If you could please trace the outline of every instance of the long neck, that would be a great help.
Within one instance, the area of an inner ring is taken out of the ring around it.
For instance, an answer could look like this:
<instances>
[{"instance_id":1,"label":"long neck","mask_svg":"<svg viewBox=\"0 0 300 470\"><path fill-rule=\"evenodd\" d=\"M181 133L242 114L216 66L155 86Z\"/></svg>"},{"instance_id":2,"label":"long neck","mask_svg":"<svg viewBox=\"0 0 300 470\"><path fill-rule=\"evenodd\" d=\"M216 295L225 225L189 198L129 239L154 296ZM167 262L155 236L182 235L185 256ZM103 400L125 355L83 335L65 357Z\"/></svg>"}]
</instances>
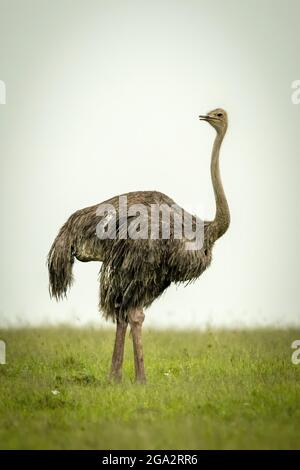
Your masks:
<instances>
[{"instance_id":1,"label":"long neck","mask_svg":"<svg viewBox=\"0 0 300 470\"><path fill-rule=\"evenodd\" d=\"M211 162L211 175L215 198L216 206L216 212L214 220L211 223L211 228L214 241L219 238L225 233L229 226L230 222L230 214L228 205L222 183L220 174L219 161L219 157L220 149L226 130L222 132L218 132L214 142L212 153Z\"/></svg>"}]
</instances>

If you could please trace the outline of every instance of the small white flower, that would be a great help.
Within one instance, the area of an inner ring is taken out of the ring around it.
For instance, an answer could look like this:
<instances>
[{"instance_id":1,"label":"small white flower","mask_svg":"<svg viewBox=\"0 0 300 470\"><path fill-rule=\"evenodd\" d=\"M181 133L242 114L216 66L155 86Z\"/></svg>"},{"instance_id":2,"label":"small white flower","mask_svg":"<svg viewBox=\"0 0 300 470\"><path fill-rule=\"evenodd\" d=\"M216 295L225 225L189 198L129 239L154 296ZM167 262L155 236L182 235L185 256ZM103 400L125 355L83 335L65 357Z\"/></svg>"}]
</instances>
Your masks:
<instances>
[{"instance_id":1,"label":"small white flower","mask_svg":"<svg viewBox=\"0 0 300 470\"><path fill-rule=\"evenodd\" d=\"M171 375L171 371L169 369L169 371L164 373L165 376L170 376Z\"/></svg>"},{"instance_id":2,"label":"small white flower","mask_svg":"<svg viewBox=\"0 0 300 470\"><path fill-rule=\"evenodd\" d=\"M60 393L58 390L52 390L51 393L56 396L57 395Z\"/></svg>"}]
</instances>

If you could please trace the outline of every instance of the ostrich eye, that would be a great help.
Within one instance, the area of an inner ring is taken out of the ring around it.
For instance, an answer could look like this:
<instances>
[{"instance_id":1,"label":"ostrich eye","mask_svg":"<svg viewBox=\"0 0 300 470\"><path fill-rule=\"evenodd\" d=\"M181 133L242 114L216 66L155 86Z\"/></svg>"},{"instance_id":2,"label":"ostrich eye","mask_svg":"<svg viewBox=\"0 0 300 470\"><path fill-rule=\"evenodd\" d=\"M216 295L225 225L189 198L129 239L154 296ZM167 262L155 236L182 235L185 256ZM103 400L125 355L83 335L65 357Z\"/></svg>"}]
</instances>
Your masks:
<instances>
[{"instance_id":1,"label":"ostrich eye","mask_svg":"<svg viewBox=\"0 0 300 470\"><path fill-rule=\"evenodd\" d=\"M217 116L219 117L223 117L223 114L222 113L218 113Z\"/></svg>"}]
</instances>

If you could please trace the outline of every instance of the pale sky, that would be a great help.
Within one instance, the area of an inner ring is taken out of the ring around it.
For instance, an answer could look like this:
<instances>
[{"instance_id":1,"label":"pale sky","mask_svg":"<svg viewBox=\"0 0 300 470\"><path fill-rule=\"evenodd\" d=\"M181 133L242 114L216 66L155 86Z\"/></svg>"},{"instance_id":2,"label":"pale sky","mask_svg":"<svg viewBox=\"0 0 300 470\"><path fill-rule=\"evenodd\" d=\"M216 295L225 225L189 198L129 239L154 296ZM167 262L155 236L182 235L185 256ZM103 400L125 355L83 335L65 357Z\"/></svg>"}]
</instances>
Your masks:
<instances>
[{"instance_id":1,"label":"pale sky","mask_svg":"<svg viewBox=\"0 0 300 470\"><path fill-rule=\"evenodd\" d=\"M124 0L0 0L0 78L6 85L6 104L0 106L1 207L0 326L68 323L72 325L105 325L98 311L98 263L76 263L74 271L76 281L66 301L58 303L49 299L46 255L59 229L72 212L126 191L152 189L166 193L180 205L206 219L213 218L215 208L209 169L214 132L208 124L198 121L198 115L217 107L226 108L230 124L221 152L221 173L231 212L232 222L228 233L216 243L212 265L194 285L169 289L146 313L146 326L184 328L300 325L300 268L298 242L300 238L299 189L300 158L299 147L300 104L291 103L292 82L300 78L299 1L255 0L181 0L128 1Z\"/></svg>"}]
</instances>

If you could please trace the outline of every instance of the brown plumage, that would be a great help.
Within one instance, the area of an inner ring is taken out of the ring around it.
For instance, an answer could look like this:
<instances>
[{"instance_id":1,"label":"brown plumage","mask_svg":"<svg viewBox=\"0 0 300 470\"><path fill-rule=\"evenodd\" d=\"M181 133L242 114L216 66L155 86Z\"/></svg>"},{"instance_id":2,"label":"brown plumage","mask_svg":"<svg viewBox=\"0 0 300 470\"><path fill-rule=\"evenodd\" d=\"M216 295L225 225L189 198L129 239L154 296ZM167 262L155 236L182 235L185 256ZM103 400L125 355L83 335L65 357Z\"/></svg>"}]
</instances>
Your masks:
<instances>
[{"instance_id":1,"label":"brown plumage","mask_svg":"<svg viewBox=\"0 0 300 470\"><path fill-rule=\"evenodd\" d=\"M100 275L100 309L106 318L110 318L117 323L117 332L112 364L111 376L117 380L121 379L121 371L126 328L129 321L131 327L134 346L136 377L138 381L145 381L141 340L141 328L144 317L143 308L147 307L169 287L171 283L190 282L198 278L211 263L213 243L224 234L230 224L230 215L219 172L219 150L227 128L227 113L221 109L217 109L199 118L208 122L215 128L217 133L213 148L211 164L211 174L216 203L216 214L213 221L204 222L204 239L201 248L194 250L186 250L186 238L179 239L174 236L174 201L164 194L156 191L140 191L126 194L128 207L141 203L146 209L146 215L151 221L151 205L160 206L164 204L172 208L170 212L170 235L167 240L161 238L154 240L148 236L144 239L124 239L118 235L115 239L100 239L96 233L98 223L108 220L109 214L101 215L97 214L98 204L75 212L62 227L53 243L48 256L49 284L50 294L58 300L65 296L72 283L72 268L75 258L80 261L102 261ZM119 217L119 195L102 203L111 205L116 213L116 225L117 235L124 233L130 223L134 224L137 216L127 216L126 220ZM196 217L184 212L192 218L194 228L196 225ZM160 236L162 219L160 217L158 229ZM144 220L140 216L139 223Z\"/></svg>"}]
</instances>

